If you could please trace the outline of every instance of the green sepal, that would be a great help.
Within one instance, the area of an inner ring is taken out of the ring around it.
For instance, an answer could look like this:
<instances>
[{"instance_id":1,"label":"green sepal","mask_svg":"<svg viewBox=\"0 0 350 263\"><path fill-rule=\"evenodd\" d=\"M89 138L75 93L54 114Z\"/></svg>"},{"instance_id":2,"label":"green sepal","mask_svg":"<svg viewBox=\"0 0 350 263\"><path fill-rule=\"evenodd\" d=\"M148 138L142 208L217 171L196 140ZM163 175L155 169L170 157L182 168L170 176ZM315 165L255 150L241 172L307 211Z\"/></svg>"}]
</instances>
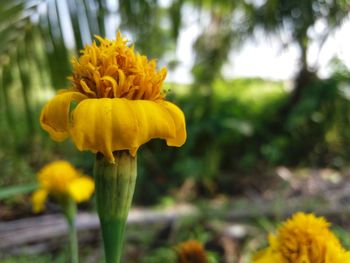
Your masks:
<instances>
[{"instance_id":1,"label":"green sepal","mask_svg":"<svg viewBox=\"0 0 350 263\"><path fill-rule=\"evenodd\" d=\"M123 247L125 227L134 192L136 180L137 172L136 157L131 156L128 151L114 151L115 163L111 163L102 155L97 153L94 170L95 178L96 193L97 209L100 220L101 228L105 251L106 263L120 263Z\"/></svg>"}]
</instances>

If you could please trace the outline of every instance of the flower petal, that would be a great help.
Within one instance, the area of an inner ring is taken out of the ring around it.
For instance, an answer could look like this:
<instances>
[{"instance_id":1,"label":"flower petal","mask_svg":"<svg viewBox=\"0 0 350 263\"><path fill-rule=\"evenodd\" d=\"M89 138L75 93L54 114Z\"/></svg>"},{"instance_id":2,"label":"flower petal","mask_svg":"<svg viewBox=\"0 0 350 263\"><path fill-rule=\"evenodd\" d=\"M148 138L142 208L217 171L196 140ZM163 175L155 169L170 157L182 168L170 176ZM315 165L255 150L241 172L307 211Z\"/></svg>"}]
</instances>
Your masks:
<instances>
[{"instance_id":1,"label":"flower petal","mask_svg":"<svg viewBox=\"0 0 350 263\"><path fill-rule=\"evenodd\" d=\"M34 213L38 213L42 211L43 210L45 206L45 202L47 198L48 194L47 190L46 190L42 188L34 192L31 198L32 203L33 207L33 211Z\"/></svg>"},{"instance_id":2,"label":"flower petal","mask_svg":"<svg viewBox=\"0 0 350 263\"><path fill-rule=\"evenodd\" d=\"M82 202L88 200L91 196L94 191L94 181L89 177L85 176L81 176L70 183L68 187L68 192L71 197L77 202Z\"/></svg>"},{"instance_id":3,"label":"flower petal","mask_svg":"<svg viewBox=\"0 0 350 263\"><path fill-rule=\"evenodd\" d=\"M69 117L70 105L72 101L80 102L82 100L87 98L87 96L81 93L73 91L65 90L57 95L46 104L41 113L40 120L41 125L43 129L49 133L52 139L58 141L62 141L66 139L69 135L68 129L69 123Z\"/></svg>"},{"instance_id":4,"label":"flower petal","mask_svg":"<svg viewBox=\"0 0 350 263\"><path fill-rule=\"evenodd\" d=\"M138 148L143 144L153 138L159 138L167 140L167 144L173 146L180 146L184 143L186 139L185 120L182 112L176 105L163 101L131 100L120 98L104 98L102 99L88 99L81 102L73 112L71 132L72 139L79 150L90 150L93 152L100 152L106 156L111 162L114 162L113 151L122 150L129 150L130 154L135 155Z\"/></svg>"},{"instance_id":5,"label":"flower petal","mask_svg":"<svg viewBox=\"0 0 350 263\"><path fill-rule=\"evenodd\" d=\"M267 248L267 249L262 250L255 254L253 258L252 263L283 263L284 261L281 256L279 252L273 251L272 252L271 248Z\"/></svg>"},{"instance_id":6,"label":"flower petal","mask_svg":"<svg viewBox=\"0 0 350 263\"><path fill-rule=\"evenodd\" d=\"M182 146L185 142L187 137L186 128L185 118L183 113L180 108L175 105L175 104L165 101L164 100L164 105L173 119L175 124L176 134L174 138L168 138L166 139L168 147L169 146L174 146L178 147Z\"/></svg>"}]
</instances>

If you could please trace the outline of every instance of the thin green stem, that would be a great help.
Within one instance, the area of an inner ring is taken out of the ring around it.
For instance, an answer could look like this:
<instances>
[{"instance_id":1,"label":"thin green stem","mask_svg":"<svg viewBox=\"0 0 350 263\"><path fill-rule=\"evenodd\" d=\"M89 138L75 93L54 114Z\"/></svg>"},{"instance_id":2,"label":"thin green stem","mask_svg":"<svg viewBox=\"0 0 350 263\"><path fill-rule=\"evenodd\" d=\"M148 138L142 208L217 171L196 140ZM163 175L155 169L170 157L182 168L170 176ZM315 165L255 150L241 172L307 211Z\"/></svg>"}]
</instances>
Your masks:
<instances>
[{"instance_id":1,"label":"thin green stem","mask_svg":"<svg viewBox=\"0 0 350 263\"><path fill-rule=\"evenodd\" d=\"M69 233L71 257L71 262L73 263L77 263L79 262L78 247L78 243L76 226L75 221L69 223Z\"/></svg>"},{"instance_id":2,"label":"thin green stem","mask_svg":"<svg viewBox=\"0 0 350 263\"><path fill-rule=\"evenodd\" d=\"M70 252L71 256L71 263L79 263L78 244L77 232L76 225L76 211L77 209L76 204L74 200L70 198L68 198L64 205L63 205L65 217L66 217L68 227L69 235Z\"/></svg>"}]
</instances>

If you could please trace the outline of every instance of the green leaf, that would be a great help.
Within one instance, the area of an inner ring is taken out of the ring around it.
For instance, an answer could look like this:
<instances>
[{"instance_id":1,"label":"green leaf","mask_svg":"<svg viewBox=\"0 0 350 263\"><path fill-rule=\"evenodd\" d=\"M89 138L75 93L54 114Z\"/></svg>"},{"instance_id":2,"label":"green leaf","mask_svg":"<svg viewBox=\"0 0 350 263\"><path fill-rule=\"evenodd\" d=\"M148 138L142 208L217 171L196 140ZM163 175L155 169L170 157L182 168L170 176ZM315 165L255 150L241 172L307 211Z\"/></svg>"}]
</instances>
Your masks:
<instances>
[{"instance_id":1,"label":"green leaf","mask_svg":"<svg viewBox=\"0 0 350 263\"><path fill-rule=\"evenodd\" d=\"M37 184L39 183L31 183L29 184L19 185L11 187L7 187L2 189L0 189L0 200L6 199L20 194L26 194L31 192L37 189L39 185Z\"/></svg>"}]
</instances>

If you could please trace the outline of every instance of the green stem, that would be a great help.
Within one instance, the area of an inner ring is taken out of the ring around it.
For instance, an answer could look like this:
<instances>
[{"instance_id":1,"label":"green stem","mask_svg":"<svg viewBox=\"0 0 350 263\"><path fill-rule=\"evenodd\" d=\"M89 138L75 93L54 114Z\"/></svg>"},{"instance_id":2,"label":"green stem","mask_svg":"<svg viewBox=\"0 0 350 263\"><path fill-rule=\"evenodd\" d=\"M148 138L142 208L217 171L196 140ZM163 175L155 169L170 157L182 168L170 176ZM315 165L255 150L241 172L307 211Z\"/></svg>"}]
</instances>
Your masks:
<instances>
[{"instance_id":1,"label":"green stem","mask_svg":"<svg viewBox=\"0 0 350 263\"><path fill-rule=\"evenodd\" d=\"M110 163L103 155L99 154L97 155L94 169L96 189L97 210L99 215L105 252L106 263L119 263L121 259L123 247L125 227L129 210L131 205L133 195L135 186L137 171L136 158L131 156L128 151L118 151L114 153L115 163Z\"/></svg>"},{"instance_id":2,"label":"green stem","mask_svg":"<svg viewBox=\"0 0 350 263\"><path fill-rule=\"evenodd\" d=\"M78 242L76 224L76 211L77 209L75 201L69 197L63 205L63 208L65 216L67 221L69 233L70 252L71 256L71 263L78 263L79 261L78 246Z\"/></svg>"}]
</instances>

